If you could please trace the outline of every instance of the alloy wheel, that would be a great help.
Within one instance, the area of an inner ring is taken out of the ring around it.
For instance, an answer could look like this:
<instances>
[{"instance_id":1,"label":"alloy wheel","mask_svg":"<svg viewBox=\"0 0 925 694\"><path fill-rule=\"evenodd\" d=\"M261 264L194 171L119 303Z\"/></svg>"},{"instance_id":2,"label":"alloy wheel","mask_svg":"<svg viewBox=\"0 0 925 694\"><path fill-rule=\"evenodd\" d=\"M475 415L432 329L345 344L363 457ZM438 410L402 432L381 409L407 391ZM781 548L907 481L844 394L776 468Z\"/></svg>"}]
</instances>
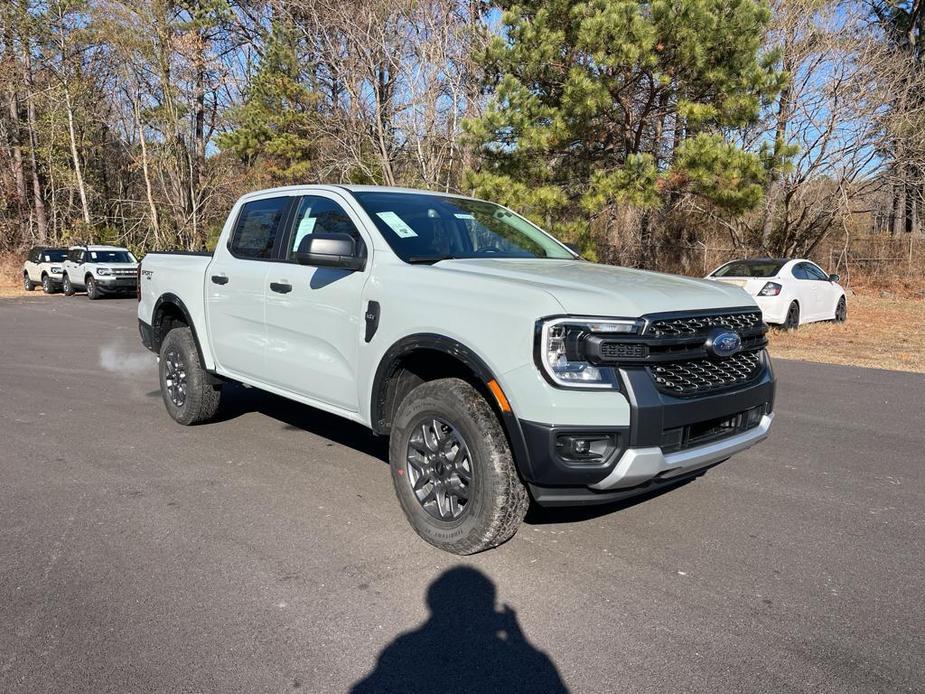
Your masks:
<instances>
[{"instance_id":1,"label":"alloy wheel","mask_svg":"<svg viewBox=\"0 0 925 694\"><path fill-rule=\"evenodd\" d=\"M448 423L438 418L431 417L416 426L408 444L406 460L407 479L418 502L433 517L442 521L453 521L461 517L469 503L473 468L468 447L460 432Z\"/></svg>"},{"instance_id":2,"label":"alloy wheel","mask_svg":"<svg viewBox=\"0 0 925 694\"><path fill-rule=\"evenodd\" d=\"M178 407L182 407L185 402L187 387L187 377L186 366L180 354L175 351L169 351L165 357L165 384L168 396L173 404Z\"/></svg>"}]
</instances>

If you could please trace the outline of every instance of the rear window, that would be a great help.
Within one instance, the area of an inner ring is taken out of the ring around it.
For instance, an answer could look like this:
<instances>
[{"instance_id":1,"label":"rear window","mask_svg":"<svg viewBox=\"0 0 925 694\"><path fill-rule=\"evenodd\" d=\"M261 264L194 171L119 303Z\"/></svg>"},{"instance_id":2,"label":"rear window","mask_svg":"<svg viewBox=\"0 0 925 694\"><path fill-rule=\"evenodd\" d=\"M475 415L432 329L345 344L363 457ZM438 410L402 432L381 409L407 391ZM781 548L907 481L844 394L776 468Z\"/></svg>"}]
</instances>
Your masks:
<instances>
[{"instance_id":1,"label":"rear window","mask_svg":"<svg viewBox=\"0 0 925 694\"><path fill-rule=\"evenodd\" d=\"M243 205L239 214L234 234L229 247L233 255L246 258L260 259L272 257L274 245L290 203L290 197L275 197L249 202Z\"/></svg>"},{"instance_id":2,"label":"rear window","mask_svg":"<svg viewBox=\"0 0 925 694\"><path fill-rule=\"evenodd\" d=\"M772 277L776 275L787 261L770 260L765 261L733 261L721 267L712 274L713 277L739 277L762 278Z\"/></svg>"}]
</instances>

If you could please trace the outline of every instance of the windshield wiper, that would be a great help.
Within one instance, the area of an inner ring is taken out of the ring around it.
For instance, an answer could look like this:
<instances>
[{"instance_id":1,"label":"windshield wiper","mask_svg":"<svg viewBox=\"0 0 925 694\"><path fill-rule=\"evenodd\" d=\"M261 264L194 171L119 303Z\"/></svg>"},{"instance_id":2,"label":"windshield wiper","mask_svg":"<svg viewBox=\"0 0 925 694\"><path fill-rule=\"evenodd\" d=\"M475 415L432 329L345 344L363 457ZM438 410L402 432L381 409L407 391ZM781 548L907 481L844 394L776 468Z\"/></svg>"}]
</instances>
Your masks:
<instances>
[{"instance_id":1,"label":"windshield wiper","mask_svg":"<svg viewBox=\"0 0 925 694\"><path fill-rule=\"evenodd\" d=\"M459 259L455 256L446 254L447 255L425 256L411 256L405 260L411 264L433 264L442 260Z\"/></svg>"}]
</instances>

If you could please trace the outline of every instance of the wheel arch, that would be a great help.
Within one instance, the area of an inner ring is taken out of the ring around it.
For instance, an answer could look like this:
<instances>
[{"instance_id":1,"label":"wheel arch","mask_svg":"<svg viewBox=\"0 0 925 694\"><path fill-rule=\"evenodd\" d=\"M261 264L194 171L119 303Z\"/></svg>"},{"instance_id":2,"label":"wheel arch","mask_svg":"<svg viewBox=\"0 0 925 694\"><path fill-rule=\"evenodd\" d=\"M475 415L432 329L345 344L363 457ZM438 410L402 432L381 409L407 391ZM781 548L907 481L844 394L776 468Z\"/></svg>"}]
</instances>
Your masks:
<instances>
[{"instance_id":1,"label":"wheel arch","mask_svg":"<svg viewBox=\"0 0 925 694\"><path fill-rule=\"evenodd\" d=\"M163 293L157 300L152 313L151 324L152 351L159 354L161 345L168 332L178 325L185 325L190 328L201 364L206 364L195 324L185 303L175 293Z\"/></svg>"},{"instance_id":2,"label":"wheel arch","mask_svg":"<svg viewBox=\"0 0 925 694\"><path fill-rule=\"evenodd\" d=\"M377 367L373 380L370 398L370 425L375 434L389 435L395 411L406 394L421 383L438 378L455 376L467 381L480 392L498 416L509 442L515 462L520 470L527 470L527 451L520 425L495 376L485 361L473 350L456 339L434 333L418 333L403 337L386 350ZM500 399L494 388L502 395Z\"/></svg>"}]
</instances>

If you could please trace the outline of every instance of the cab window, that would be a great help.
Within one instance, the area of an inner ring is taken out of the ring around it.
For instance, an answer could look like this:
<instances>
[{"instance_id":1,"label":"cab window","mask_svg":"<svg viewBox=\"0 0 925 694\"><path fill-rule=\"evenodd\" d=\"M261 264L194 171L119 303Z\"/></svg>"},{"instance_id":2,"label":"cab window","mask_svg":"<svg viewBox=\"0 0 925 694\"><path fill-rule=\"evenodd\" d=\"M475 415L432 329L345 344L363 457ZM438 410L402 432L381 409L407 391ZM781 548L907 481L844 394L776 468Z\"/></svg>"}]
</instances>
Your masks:
<instances>
[{"instance_id":1,"label":"cab window","mask_svg":"<svg viewBox=\"0 0 925 694\"><path fill-rule=\"evenodd\" d=\"M278 197L258 200L246 203L241 208L234 233L229 246L232 254L238 257L252 259L266 259L272 257L276 240L290 204L290 197Z\"/></svg>"},{"instance_id":2,"label":"cab window","mask_svg":"<svg viewBox=\"0 0 925 694\"><path fill-rule=\"evenodd\" d=\"M312 234L319 233L345 233L354 237L358 249L362 247L362 238L349 216L338 203L328 198L315 196L305 196L300 200L293 224L291 238L288 251L288 258L292 258L299 249L301 243Z\"/></svg>"}]
</instances>

